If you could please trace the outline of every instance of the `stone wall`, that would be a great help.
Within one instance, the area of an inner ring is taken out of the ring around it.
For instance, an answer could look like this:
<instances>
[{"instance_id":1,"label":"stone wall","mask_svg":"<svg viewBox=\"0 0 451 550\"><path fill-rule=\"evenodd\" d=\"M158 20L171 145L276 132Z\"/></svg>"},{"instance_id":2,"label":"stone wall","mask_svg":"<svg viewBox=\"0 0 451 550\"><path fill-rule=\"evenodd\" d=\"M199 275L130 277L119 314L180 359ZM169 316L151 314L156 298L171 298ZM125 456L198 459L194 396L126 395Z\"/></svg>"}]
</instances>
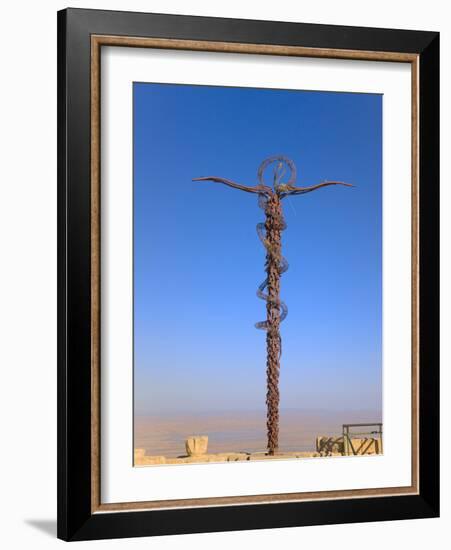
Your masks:
<instances>
[{"instance_id":1,"label":"stone wall","mask_svg":"<svg viewBox=\"0 0 451 550\"><path fill-rule=\"evenodd\" d=\"M272 456L264 452L256 453L235 452L221 453L208 453L208 436L191 436L185 441L186 454L175 458L171 458L163 456L152 456L146 455L145 449L139 448L134 451L134 466L173 464L179 464L221 462L249 461L278 459L307 458L330 456L342 456L346 455L343 436L338 437L320 436L316 438L316 451L304 452L279 452ZM351 438L348 455L373 455L382 453L381 442L378 438Z\"/></svg>"}]
</instances>

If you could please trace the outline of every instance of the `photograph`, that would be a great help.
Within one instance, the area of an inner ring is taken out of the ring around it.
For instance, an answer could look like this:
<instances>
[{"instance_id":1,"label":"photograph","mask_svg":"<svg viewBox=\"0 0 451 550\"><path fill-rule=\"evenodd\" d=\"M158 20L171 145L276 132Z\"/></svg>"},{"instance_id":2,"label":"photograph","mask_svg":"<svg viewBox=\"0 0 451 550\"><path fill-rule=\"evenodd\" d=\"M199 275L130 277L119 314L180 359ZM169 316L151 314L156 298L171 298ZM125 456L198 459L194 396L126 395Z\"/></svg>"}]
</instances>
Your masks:
<instances>
[{"instance_id":1,"label":"photograph","mask_svg":"<svg viewBox=\"0 0 451 550\"><path fill-rule=\"evenodd\" d=\"M382 178L383 94L181 84L133 81L133 361L133 466L142 467L266 460L333 460L355 455L356 460L372 460L383 453L384 420L382 343Z\"/></svg>"}]
</instances>

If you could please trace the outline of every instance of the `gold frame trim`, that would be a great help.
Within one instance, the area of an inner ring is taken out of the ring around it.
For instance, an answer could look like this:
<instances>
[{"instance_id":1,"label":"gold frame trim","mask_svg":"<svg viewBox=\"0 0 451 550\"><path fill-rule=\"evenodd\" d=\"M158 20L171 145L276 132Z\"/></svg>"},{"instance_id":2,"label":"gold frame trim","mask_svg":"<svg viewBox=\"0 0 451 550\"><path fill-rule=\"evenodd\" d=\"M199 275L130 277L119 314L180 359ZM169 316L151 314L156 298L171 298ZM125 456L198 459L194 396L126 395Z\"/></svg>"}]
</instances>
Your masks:
<instances>
[{"instance_id":1,"label":"gold frame trim","mask_svg":"<svg viewBox=\"0 0 451 550\"><path fill-rule=\"evenodd\" d=\"M419 494L419 298L419 56L415 54L318 48L309 48L289 46L152 38L103 35L91 35L91 42L91 338L91 513L102 513L124 511L254 504L321 500L409 495ZM367 489L276 494L138 502L125 502L109 504L101 504L100 491L100 199L100 52L102 46L112 46L255 54L323 58L411 63L412 123L411 148L412 154L412 190L411 194L412 222L411 226L412 236L412 292L411 296L412 312L412 385L411 391L412 411L412 481L410 486Z\"/></svg>"}]
</instances>

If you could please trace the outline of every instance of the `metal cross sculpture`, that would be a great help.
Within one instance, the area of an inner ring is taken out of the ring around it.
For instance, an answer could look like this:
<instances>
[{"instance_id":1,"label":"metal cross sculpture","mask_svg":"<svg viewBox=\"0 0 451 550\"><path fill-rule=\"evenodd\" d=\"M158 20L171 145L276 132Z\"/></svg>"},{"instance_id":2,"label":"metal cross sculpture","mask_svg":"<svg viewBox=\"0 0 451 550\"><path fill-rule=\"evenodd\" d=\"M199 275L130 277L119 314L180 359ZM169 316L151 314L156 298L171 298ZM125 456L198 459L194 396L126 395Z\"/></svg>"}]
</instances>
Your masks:
<instances>
[{"instance_id":1,"label":"metal cross sculpture","mask_svg":"<svg viewBox=\"0 0 451 550\"><path fill-rule=\"evenodd\" d=\"M266 278L258 287L257 296L266 301L267 316L265 321L257 322L255 327L266 331L267 357L266 365L267 383L266 403L267 407L267 445L269 454L273 455L278 451L279 443L279 379L281 348L280 323L285 319L288 311L286 304L280 299L280 277L288 268L288 262L281 254L281 233L286 227L282 209L282 199L288 196L305 194L330 185L340 185L352 187L351 184L338 181L327 181L308 187L296 187L296 168L294 162L286 157L277 155L268 158L262 162L258 170L258 184L252 187L239 184L224 178L213 176L194 178L193 181L211 181L221 183L233 188L259 195L259 205L265 212L265 222L257 223L257 233L266 250L266 260L265 264ZM265 184L264 179L264 174L269 165L274 165L272 187ZM291 177L285 183L281 182L288 169Z\"/></svg>"}]
</instances>

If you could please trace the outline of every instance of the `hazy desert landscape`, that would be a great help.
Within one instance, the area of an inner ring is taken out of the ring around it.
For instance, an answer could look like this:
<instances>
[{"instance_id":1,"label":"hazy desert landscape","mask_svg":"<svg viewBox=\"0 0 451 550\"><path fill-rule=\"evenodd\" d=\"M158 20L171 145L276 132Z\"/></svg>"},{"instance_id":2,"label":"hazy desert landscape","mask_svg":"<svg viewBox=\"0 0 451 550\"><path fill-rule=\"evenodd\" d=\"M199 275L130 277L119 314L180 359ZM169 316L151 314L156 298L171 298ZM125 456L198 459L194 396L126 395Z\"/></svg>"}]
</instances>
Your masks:
<instances>
[{"instance_id":1,"label":"hazy desert landscape","mask_svg":"<svg viewBox=\"0 0 451 550\"><path fill-rule=\"evenodd\" d=\"M190 435L208 435L208 454L243 453L264 453L266 449L266 435L265 410L261 411L209 412L194 414L173 414L162 417L154 416L135 416L134 449L142 449L147 456L160 456L168 458L174 458L186 455L185 441ZM358 423L381 422L381 413L377 411L343 411L337 412L323 411L283 410L280 419L280 443L279 452L284 453L314 453L316 449L316 441L318 436L341 437L343 423Z\"/></svg>"}]
</instances>

